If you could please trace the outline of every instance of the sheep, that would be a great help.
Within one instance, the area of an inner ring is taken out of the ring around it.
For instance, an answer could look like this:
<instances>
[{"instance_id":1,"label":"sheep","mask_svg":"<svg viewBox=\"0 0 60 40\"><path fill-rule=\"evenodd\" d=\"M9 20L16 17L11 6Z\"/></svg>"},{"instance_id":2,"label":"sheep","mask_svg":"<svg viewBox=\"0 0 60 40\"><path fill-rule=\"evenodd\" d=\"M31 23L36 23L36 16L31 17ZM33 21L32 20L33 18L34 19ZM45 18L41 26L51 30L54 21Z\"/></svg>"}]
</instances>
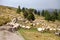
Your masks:
<instances>
[{"instance_id":1,"label":"sheep","mask_svg":"<svg viewBox=\"0 0 60 40\"><path fill-rule=\"evenodd\" d=\"M25 28L25 26L20 26L23 28Z\"/></svg>"},{"instance_id":2,"label":"sheep","mask_svg":"<svg viewBox=\"0 0 60 40\"><path fill-rule=\"evenodd\" d=\"M21 23L20 26L21 27L22 27Z\"/></svg>"},{"instance_id":3,"label":"sheep","mask_svg":"<svg viewBox=\"0 0 60 40\"><path fill-rule=\"evenodd\" d=\"M60 36L60 32L55 32L55 35Z\"/></svg>"},{"instance_id":4,"label":"sheep","mask_svg":"<svg viewBox=\"0 0 60 40\"><path fill-rule=\"evenodd\" d=\"M56 31L58 29L52 28L48 29L51 31Z\"/></svg>"},{"instance_id":5,"label":"sheep","mask_svg":"<svg viewBox=\"0 0 60 40\"><path fill-rule=\"evenodd\" d=\"M14 23L16 24L12 27L14 27L18 28L20 25L18 23Z\"/></svg>"},{"instance_id":6,"label":"sheep","mask_svg":"<svg viewBox=\"0 0 60 40\"><path fill-rule=\"evenodd\" d=\"M35 22L34 24L33 22L33 26L36 26Z\"/></svg>"},{"instance_id":7,"label":"sheep","mask_svg":"<svg viewBox=\"0 0 60 40\"><path fill-rule=\"evenodd\" d=\"M45 30L45 28L37 28L38 31L41 32Z\"/></svg>"},{"instance_id":8,"label":"sheep","mask_svg":"<svg viewBox=\"0 0 60 40\"><path fill-rule=\"evenodd\" d=\"M15 23L15 24L12 28L11 30L14 32L15 30L19 29L20 25L17 23Z\"/></svg>"},{"instance_id":9,"label":"sheep","mask_svg":"<svg viewBox=\"0 0 60 40\"><path fill-rule=\"evenodd\" d=\"M39 25L39 23L35 23L38 25Z\"/></svg>"},{"instance_id":10,"label":"sheep","mask_svg":"<svg viewBox=\"0 0 60 40\"><path fill-rule=\"evenodd\" d=\"M14 27L12 26L16 25L12 22L8 23L6 25Z\"/></svg>"},{"instance_id":11,"label":"sheep","mask_svg":"<svg viewBox=\"0 0 60 40\"><path fill-rule=\"evenodd\" d=\"M60 31L60 28L56 29L59 31Z\"/></svg>"},{"instance_id":12,"label":"sheep","mask_svg":"<svg viewBox=\"0 0 60 40\"><path fill-rule=\"evenodd\" d=\"M30 29L30 27L28 26L24 27L27 29Z\"/></svg>"}]
</instances>

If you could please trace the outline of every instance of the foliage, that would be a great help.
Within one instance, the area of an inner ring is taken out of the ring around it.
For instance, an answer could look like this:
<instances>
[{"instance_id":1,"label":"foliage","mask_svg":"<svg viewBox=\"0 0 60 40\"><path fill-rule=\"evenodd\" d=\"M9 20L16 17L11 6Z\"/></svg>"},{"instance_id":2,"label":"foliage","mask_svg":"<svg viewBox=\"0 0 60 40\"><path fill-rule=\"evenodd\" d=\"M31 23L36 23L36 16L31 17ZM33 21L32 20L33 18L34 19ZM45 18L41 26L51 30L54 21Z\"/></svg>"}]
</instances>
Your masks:
<instances>
[{"instance_id":1,"label":"foliage","mask_svg":"<svg viewBox=\"0 0 60 40\"><path fill-rule=\"evenodd\" d=\"M49 20L48 21L50 20L50 15L48 11L46 9L45 14L45 20Z\"/></svg>"},{"instance_id":2,"label":"foliage","mask_svg":"<svg viewBox=\"0 0 60 40\"><path fill-rule=\"evenodd\" d=\"M25 10L24 6L22 9L22 12L26 11Z\"/></svg>"},{"instance_id":3,"label":"foliage","mask_svg":"<svg viewBox=\"0 0 60 40\"><path fill-rule=\"evenodd\" d=\"M37 13L40 17L40 11L39 11Z\"/></svg>"},{"instance_id":4,"label":"foliage","mask_svg":"<svg viewBox=\"0 0 60 40\"><path fill-rule=\"evenodd\" d=\"M20 5L19 7L18 5L17 13L20 13L21 11Z\"/></svg>"},{"instance_id":5,"label":"foliage","mask_svg":"<svg viewBox=\"0 0 60 40\"><path fill-rule=\"evenodd\" d=\"M58 19L58 13L56 9L55 9L54 13L53 11L55 18L56 19Z\"/></svg>"},{"instance_id":6,"label":"foliage","mask_svg":"<svg viewBox=\"0 0 60 40\"><path fill-rule=\"evenodd\" d=\"M34 10L34 14L37 14L37 10Z\"/></svg>"},{"instance_id":7,"label":"foliage","mask_svg":"<svg viewBox=\"0 0 60 40\"><path fill-rule=\"evenodd\" d=\"M59 21L60 19L60 14L59 12L58 19Z\"/></svg>"},{"instance_id":8,"label":"foliage","mask_svg":"<svg viewBox=\"0 0 60 40\"><path fill-rule=\"evenodd\" d=\"M33 14L34 13L30 13L27 17L27 18L29 21L33 20L31 21L35 20L35 18Z\"/></svg>"},{"instance_id":9,"label":"foliage","mask_svg":"<svg viewBox=\"0 0 60 40\"><path fill-rule=\"evenodd\" d=\"M25 10L23 13L24 18L27 18L28 14L27 10L26 12Z\"/></svg>"},{"instance_id":10,"label":"foliage","mask_svg":"<svg viewBox=\"0 0 60 40\"><path fill-rule=\"evenodd\" d=\"M43 9L41 15L44 16L45 16L44 10Z\"/></svg>"}]
</instances>

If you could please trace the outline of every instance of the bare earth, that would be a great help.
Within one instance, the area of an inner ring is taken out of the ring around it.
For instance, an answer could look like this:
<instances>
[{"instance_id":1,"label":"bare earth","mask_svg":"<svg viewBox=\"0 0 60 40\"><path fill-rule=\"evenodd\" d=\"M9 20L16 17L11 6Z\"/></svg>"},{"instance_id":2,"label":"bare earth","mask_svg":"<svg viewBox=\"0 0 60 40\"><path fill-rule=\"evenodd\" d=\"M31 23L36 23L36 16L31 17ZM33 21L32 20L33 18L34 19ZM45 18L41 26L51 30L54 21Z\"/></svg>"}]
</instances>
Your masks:
<instances>
[{"instance_id":1,"label":"bare earth","mask_svg":"<svg viewBox=\"0 0 60 40\"><path fill-rule=\"evenodd\" d=\"M1 32L0 30L0 40L24 40L24 39L20 34L18 35L17 33L13 33L6 30L2 30Z\"/></svg>"}]
</instances>

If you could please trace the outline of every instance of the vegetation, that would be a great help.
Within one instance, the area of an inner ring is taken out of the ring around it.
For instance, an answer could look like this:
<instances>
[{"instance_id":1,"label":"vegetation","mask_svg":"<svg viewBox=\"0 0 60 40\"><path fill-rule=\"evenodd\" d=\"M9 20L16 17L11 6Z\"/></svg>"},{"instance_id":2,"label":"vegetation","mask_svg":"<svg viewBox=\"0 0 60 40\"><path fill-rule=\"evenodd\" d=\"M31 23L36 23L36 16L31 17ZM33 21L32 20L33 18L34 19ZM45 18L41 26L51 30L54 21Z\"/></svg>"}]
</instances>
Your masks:
<instances>
[{"instance_id":1,"label":"vegetation","mask_svg":"<svg viewBox=\"0 0 60 40\"><path fill-rule=\"evenodd\" d=\"M35 18L33 14L31 12L27 17L28 20L31 21L35 20Z\"/></svg>"},{"instance_id":2,"label":"vegetation","mask_svg":"<svg viewBox=\"0 0 60 40\"><path fill-rule=\"evenodd\" d=\"M5 17L0 17L0 26L1 26L11 21L10 20L10 19Z\"/></svg>"},{"instance_id":3,"label":"vegetation","mask_svg":"<svg viewBox=\"0 0 60 40\"><path fill-rule=\"evenodd\" d=\"M18 5L17 13L19 14L21 11L20 5L19 7Z\"/></svg>"},{"instance_id":4,"label":"vegetation","mask_svg":"<svg viewBox=\"0 0 60 40\"><path fill-rule=\"evenodd\" d=\"M30 21L34 21L35 19L35 17L33 13L32 9L27 10L24 8L22 9L24 18L28 19Z\"/></svg>"},{"instance_id":5,"label":"vegetation","mask_svg":"<svg viewBox=\"0 0 60 40\"><path fill-rule=\"evenodd\" d=\"M44 16L45 16L44 10L43 9L41 15Z\"/></svg>"},{"instance_id":6,"label":"vegetation","mask_svg":"<svg viewBox=\"0 0 60 40\"><path fill-rule=\"evenodd\" d=\"M33 29L35 28L29 30L25 29L20 28L22 29L18 30L18 32L22 33L21 34L25 39L26 40L60 40L60 37L59 37L52 33L46 33L48 32L42 33L35 30L37 29Z\"/></svg>"},{"instance_id":7,"label":"vegetation","mask_svg":"<svg viewBox=\"0 0 60 40\"><path fill-rule=\"evenodd\" d=\"M45 20L49 20L48 21L51 19L50 16L49 12L46 10L45 13Z\"/></svg>"}]
</instances>

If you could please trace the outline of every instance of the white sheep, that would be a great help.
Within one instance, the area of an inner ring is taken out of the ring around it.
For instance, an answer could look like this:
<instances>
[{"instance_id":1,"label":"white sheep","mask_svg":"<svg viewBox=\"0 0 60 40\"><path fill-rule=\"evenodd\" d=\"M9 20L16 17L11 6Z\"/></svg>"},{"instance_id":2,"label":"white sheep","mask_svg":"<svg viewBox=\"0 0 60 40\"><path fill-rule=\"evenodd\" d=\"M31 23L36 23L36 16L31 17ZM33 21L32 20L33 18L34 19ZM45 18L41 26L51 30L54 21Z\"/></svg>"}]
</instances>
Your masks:
<instances>
[{"instance_id":1,"label":"white sheep","mask_svg":"<svg viewBox=\"0 0 60 40\"><path fill-rule=\"evenodd\" d=\"M20 26L23 28L25 28L25 26Z\"/></svg>"},{"instance_id":2,"label":"white sheep","mask_svg":"<svg viewBox=\"0 0 60 40\"><path fill-rule=\"evenodd\" d=\"M60 28L56 29L59 31L60 31Z\"/></svg>"},{"instance_id":3,"label":"white sheep","mask_svg":"<svg viewBox=\"0 0 60 40\"><path fill-rule=\"evenodd\" d=\"M45 30L45 28L37 28L38 32L39 30L40 32Z\"/></svg>"},{"instance_id":4,"label":"white sheep","mask_svg":"<svg viewBox=\"0 0 60 40\"><path fill-rule=\"evenodd\" d=\"M12 22L8 23L6 24L8 25L12 25L10 26L14 25L12 26L16 25Z\"/></svg>"},{"instance_id":5,"label":"white sheep","mask_svg":"<svg viewBox=\"0 0 60 40\"><path fill-rule=\"evenodd\" d=\"M56 29L55 28L51 28L48 30L53 31L51 30L56 31Z\"/></svg>"},{"instance_id":6,"label":"white sheep","mask_svg":"<svg viewBox=\"0 0 60 40\"><path fill-rule=\"evenodd\" d=\"M21 27L22 27L21 23L20 26Z\"/></svg>"},{"instance_id":7,"label":"white sheep","mask_svg":"<svg viewBox=\"0 0 60 40\"><path fill-rule=\"evenodd\" d=\"M37 24L33 23L33 27L34 26Z\"/></svg>"},{"instance_id":8,"label":"white sheep","mask_svg":"<svg viewBox=\"0 0 60 40\"><path fill-rule=\"evenodd\" d=\"M27 26L24 28L31 29L29 28L31 27Z\"/></svg>"},{"instance_id":9,"label":"white sheep","mask_svg":"<svg viewBox=\"0 0 60 40\"><path fill-rule=\"evenodd\" d=\"M16 24L12 27L16 27L16 28L20 26L18 23L14 23Z\"/></svg>"},{"instance_id":10,"label":"white sheep","mask_svg":"<svg viewBox=\"0 0 60 40\"><path fill-rule=\"evenodd\" d=\"M39 23L35 23L38 25L39 25Z\"/></svg>"}]
</instances>

